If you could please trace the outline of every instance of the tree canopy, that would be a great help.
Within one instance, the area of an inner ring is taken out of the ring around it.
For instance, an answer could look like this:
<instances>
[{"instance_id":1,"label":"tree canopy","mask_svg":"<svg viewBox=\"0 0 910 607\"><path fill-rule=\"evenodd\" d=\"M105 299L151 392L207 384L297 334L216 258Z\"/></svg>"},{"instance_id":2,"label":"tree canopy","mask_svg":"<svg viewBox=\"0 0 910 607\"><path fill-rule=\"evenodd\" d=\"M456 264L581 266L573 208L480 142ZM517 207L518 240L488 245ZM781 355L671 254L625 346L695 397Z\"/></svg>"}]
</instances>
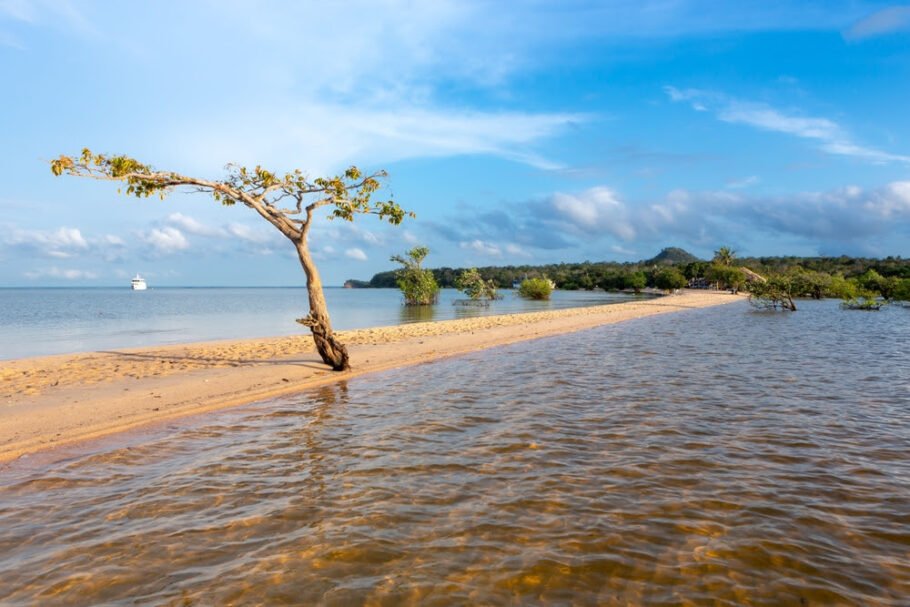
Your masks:
<instances>
[{"instance_id":1,"label":"tree canopy","mask_svg":"<svg viewBox=\"0 0 910 607\"><path fill-rule=\"evenodd\" d=\"M355 165L335 177L310 179L299 169L280 175L257 165L254 169L230 163L225 166L226 176L220 180L201 179L170 171L159 171L128 156L96 154L85 148L79 156L62 155L51 162L52 173L59 176L64 174L103 180L124 182L126 188L117 192L141 198L157 195L162 199L181 186L192 192L206 192L226 207L240 203L254 210L293 241L306 235L315 209L332 205L331 217L353 221L355 214L373 214L394 225L400 224L406 216L415 216L405 211L393 199L373 201L371 196L380 186L380 179L387 175L383 170L366 176Z\"/></svg>"},{"instance_id":2,"label":"tree canopy","mask_svg":"<svg viewBox=\"0 0 910 607\"><path fill-rule=\"evenodd\" d=\"M736 258L736 252L731 248L727 246L722 246L717 250L716 250L712 261L716 264L723 266L732 266Z\"/></svg>"},{"instance_id":3,"label":"tree canopy","mask_svg":"<svg viewBox=\"0 0 910 607\"><path fill-rule=\"evenodd\" d=\"M346 348L334 337L318 271L309 251L307 238L316 210L322 207L330 207L330 217L352 222L357 214L372 214L394 225L400 224L408 214L393 200L373 200L373 195L380 186L380 179L386 175L383 170L366 176L355 165L335 177L309 179L299 168L283 175L258 166L253 169L234 164L225 165L226 175L220 180L205 179L170 171L161 171L128 156L97 154L85 147L80 155L62 155L50 163L54 176L67 175L122 183L126 186L117 191L143 199L155 195L164 198L177 189L211 195L215 201L227 206L239 203L253 210L277 229L293 243L306 276L309 301L309 315L297 321L311 329L320 357L335 370L344 370L350 367Z\"/></svg>"}]
</instances>

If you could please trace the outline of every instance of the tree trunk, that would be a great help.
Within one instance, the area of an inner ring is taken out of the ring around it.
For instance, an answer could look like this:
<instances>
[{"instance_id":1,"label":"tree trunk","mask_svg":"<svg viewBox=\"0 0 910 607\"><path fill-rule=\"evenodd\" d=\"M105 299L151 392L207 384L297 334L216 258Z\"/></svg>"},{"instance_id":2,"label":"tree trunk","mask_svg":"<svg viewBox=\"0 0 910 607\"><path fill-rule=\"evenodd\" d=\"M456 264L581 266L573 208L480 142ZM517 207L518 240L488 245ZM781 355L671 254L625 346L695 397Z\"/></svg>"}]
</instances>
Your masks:
<instances>
[{"instance_id":1,"label":"tree trunk","mask_svg":"<svg viewBox=\"0 0 910 607\"><path fill-rule=\"evenodd\" d=\"M791 295L787 293L787 306L790 311L797 311L797 308L795 303Z\"/></svg>"},{"instance_id":2,"label":"tree trunk","mask_svg":"<svg viewBox=\"0 0 910 607\"><path fill-rule=\"evenodd\" d=\"M345 371L350 369L349 357L346 347L336 339L333 333L319 274L310 254L306 241L303 239L295 243L299 258L307 279L307 287L309 302L309 313L307 317L296 321L306 326L310 327L315 343L318 352L323 361L335 371Z\"/></svg>"}]
</instances>

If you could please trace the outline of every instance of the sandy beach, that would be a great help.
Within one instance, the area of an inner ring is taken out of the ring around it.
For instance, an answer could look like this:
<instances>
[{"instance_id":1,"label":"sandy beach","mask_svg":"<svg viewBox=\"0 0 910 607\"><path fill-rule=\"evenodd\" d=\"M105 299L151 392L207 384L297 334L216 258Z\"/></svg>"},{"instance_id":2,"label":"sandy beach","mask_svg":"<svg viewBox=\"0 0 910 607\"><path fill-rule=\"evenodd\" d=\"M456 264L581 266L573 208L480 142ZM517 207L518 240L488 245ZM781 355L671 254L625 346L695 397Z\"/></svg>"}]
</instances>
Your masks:
<instances>
[{"instance_id":1,"label":"sandy beach","mask_svg":"<svg viewBox=\"0 0 910 607\"><path fill-rule=\"evenodd\" d=\"M310 335L274 338L210 342L161 347L42 357L0 362L0 463L33 453L117 433L153 423L262 400L377 371L418 364L486 348L596 327L602 325L655 315L740 301L741 297L718 292L686 291L678 295L636 302L561 310L422 323L339 332L340 339L350 347L354 370L335 374L318 359Z\"/></svg>"}]
</instances>

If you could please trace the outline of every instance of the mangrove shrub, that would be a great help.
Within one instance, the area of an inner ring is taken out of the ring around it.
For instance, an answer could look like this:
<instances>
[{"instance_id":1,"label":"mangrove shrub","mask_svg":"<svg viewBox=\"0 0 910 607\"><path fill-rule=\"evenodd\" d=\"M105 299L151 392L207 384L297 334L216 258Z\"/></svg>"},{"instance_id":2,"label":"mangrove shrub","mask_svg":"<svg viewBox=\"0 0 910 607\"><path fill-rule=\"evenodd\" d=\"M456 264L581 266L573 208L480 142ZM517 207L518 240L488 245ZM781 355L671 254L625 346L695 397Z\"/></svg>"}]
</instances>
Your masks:
<instances>
[{"instance_id":1,"label":"mangrove shrub","mask_svg":"<svg viewBox=\"0 0 910 607\"><path fill-rule=\"evenodd\" d=\"M496 286L493 280L484 280L476 268L471 268L461 273L455 280L455 287L465 293L473 301L489 300L497 299Z\"/></svg>"},{"instance_id":2,"label":"mangrove shrub","mask_svg":"<svg viewBox=\"0 0 910 607\"><path fill-rule=\"evenodd\" d=\"M520 296L527 299L538 300L548 300L553 290L553 284L547 278L529 278L522 281L518 290Z\"/></svg>"},{"instance_id":3,"label":"mangrove shrub","mask_svg":"<svg viewBox=\"0 0 910 607\"><path fill-rule=\"evenodd\" d=\"M428 247L417 246L406 252L404 256L392 256L391 260L401 264L402 268L396 271L396 282L403 295L406 305L428 305L435 304L438 299L439 287L432 272L421 267L421 263L429 253Z\"/></svg>"}]
</instances>

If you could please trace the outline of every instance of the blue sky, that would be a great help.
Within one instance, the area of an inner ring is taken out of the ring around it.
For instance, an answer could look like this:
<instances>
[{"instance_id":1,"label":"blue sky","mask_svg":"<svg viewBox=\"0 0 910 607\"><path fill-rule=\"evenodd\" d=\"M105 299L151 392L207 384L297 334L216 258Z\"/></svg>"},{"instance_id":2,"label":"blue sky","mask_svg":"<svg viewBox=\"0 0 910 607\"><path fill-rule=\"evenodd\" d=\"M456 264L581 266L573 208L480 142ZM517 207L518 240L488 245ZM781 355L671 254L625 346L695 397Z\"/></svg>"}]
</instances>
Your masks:
<instances>
[{"instance_id":1,"label":"blue sky","mask_svg":"<svg viewBox=\"0 0 910 607\"><path fill-rule=\"evenodd\" d=\"M646 259L665 246L680 246L706 258L724 244L744 255L910 255L910 5L859 1L726 3L677 0L522 2L321 2L0 0L0 67L5 85L0 134L0 286L121 285L139 271L154 285L297 285L304 280L289 242L245 207L222 208L204 195L176 194L163 201L120 198L113 184L51 176L47 160L88 147L96 151L129 154L158 168L217 179L226 163L260 164L278 171L300 168L313 177L338 172L351 164L390 172L384 191L418 216L395 229L367 216L352 224L319 220L311 239L327 285L393 268L388 257L418 243L431 247L430 267Z\"/></svg>"}]
</instances>

